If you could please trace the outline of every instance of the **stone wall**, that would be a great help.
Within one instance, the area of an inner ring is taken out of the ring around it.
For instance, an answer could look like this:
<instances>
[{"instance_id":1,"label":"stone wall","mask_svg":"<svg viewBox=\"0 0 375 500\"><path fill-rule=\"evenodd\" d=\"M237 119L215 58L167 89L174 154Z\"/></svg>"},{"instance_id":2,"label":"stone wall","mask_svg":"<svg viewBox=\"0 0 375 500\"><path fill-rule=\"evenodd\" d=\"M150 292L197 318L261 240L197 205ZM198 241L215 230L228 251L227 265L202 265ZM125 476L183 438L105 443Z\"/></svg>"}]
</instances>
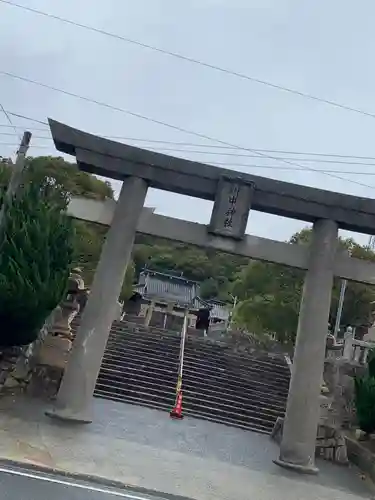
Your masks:
<instances>
[{"instance_id":1,"label":"stone wall","mask_svg":"<svg viewBox=\"0 0 375 500\"><path fill-rule=\"evenodd\" d=\"M65 364L71 348L70 331L67 321L68 317L59 305L48 318L42 328L36 341L28 346L16 348L5 349L0 352L0 397L8 395L26 392L31 395L48 399L52 398L56 395L65 368Z\"/></svg>"},{"instance_id":2,"label":"stone wall","mask_svg":"<svg viewBox=\"0 0 375 500\"><path fill-rule=\"evenodd\" d=\"M343 429L348 429L354 426L356 422L356 418L354 400L355 393L354 384L354 377L364 375L366 371L366 366L353 362L347 360L343 358L329 359L325 359L323 378L328 390L327 397L331 400L330 411L330 419L333 424Z\"/></svg>"},{"instance_id":3,"label":"stone wall","mask_svg":"<svg viewBox=\"0 0 375 500\"><path fill-rule=\"evenodd\" d=\"M0 350L0 397L6 395L24 391L30 382L33 372L36 367L37 357L43 343L54 321L54 313L52 313L43 326L38 337L34 342L27 346L22 347L8 348Z\"/></svg>"},{"instance_id":4,"label":"stone wall","mask_svg":"<svg viewBox=\"0 0 375 500\"><path fill-rule=\"evenodd\" d=\"M66 362L71 349L72 343L69 339L54 335L50 333L45 339L35 358L34 367L31 375L30 382L27 388L27 392L32 396L48 400L55 398L58 391L65 368Z\"/></svg>"},{"instance_id":5,"label":"stone wall","mask_svg":"<svg viewBox=\"0 0 375 500\"><path fill-rule=\"evenodd\" d=\"M348 463L346 440L346 435L349 429L355 427L356 423L356 416L354 400L355 396L354 377L363 375L367 369L366 365L340 357L341 351L337 350L335 354L328 352L324 365L324 370L323 374L324 384L321 386L324 391L320 398L320 419L318 427L316 442L316 455L328 460L341 464ZM278 442L281 442L283 427L283 419L278 419L275 426L271 437Z\"/></svg>"},{"instance_id":6,"label":"stone wall","mask_svg":"<svg viewBox=\"0 0 375 500\"><path fill-rule=\"evenodd\" d=\"M333 462L340 465L348 465L348 460L346 442L345 436L342 430L337 428L334 426L321 421L318 425L315 449L315 455L325 460ZM284 420L281 416L277 420L270 437L279 444L281 443L282 439Z\"/></svg>"}]
</instances>

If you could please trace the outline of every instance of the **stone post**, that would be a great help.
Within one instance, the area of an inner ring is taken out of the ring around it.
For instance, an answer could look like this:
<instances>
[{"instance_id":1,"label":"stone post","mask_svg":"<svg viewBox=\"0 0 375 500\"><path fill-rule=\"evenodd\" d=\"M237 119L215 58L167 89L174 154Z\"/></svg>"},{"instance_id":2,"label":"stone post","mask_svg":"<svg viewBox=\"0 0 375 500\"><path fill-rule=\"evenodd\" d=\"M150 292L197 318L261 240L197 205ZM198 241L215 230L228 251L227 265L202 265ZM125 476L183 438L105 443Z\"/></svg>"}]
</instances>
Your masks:
<instances>
[{"instance_id":1,"label":"stone post","mask_svg":"<svg viewBox=\"0 0 375 500\"><path fill-rule=\"evenodd\" d=\"M151 301L147 309L146 315L144 323L147 328L150 324L150 320L151 321L155 306L155 301Z\"/></svg>"},{"instance_id":2,"label":"stone post","mask_svg":"<svg viewBox=\"0 0 375 500\"><path fill-rule=\"evenodd\" d=\"M348 327L345 333L344 337L344 341L343 358L349 361L351 361L353 357L353 345L354 335L353 331L351 327Z\"/></svg>"},{"instance_id":3,"label":"stone post","mask_svg":"<svg viewBox=\"0 0 375 500\"><path fill-rule=\"evenodd\" d=\"M278 465L304 473L317 473L319 469L315 468L315 446L319 416L319 401L325 352L327 332L333 280L333 268L337 247L338 225L332 220L319 220L314 225L310 249L309 266L305 279L304 288L301 302L293 366L279 459L275 461Z\"/></svg>"},{"instance_id":4,"label":"stone post","mask_svg":"<svg viewBox=\"0 0 375 500\"><path fill-rule=\"evenodd\" d=\"M147 191L147 184L140 178L129 177L124 181L110 228L104 244L89 296L65 371L57 397L54 408L47 412L49 416L72 421L88 423L92 421L91 410L94 389L111 326L115 315L118 298L120 294L128 263L130 259L138 221L143 207Z\"/></svg>"}]
</instances>

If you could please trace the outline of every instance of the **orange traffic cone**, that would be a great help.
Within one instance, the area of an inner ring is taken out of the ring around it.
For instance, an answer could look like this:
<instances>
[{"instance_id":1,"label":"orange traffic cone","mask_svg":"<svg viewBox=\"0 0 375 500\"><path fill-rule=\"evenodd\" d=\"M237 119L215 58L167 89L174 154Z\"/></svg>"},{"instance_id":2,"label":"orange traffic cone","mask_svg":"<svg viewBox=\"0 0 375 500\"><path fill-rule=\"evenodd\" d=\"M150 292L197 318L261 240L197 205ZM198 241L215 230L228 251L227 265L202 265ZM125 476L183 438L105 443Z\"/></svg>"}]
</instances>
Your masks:
<instances>
[{"instance_id":1,"label":"orange traffic cone","mask_svg":"<svg viewBox=\"0 0 375 500\"><path fill-rule=\"evenodd\" d=\"M170 411L170 417L176 419L183 419L182 408L182 399L183 401L182 391L180 390L177 395L175 407Z\"/></svg>"}]
</instances>

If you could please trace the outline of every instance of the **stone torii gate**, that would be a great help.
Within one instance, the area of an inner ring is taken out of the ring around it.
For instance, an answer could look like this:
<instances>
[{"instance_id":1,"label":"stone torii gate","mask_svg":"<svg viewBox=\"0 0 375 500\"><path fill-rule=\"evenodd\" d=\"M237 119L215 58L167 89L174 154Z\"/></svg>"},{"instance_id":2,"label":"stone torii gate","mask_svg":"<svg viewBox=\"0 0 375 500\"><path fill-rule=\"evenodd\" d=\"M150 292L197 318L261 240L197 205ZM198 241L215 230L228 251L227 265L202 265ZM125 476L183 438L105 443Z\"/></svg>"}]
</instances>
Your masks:
<instances>
[{"instance_id":1,"label":"stone torii gate","mask_svg":"<svg viewBox=\"0 0 375 500\"><path fill-rule=\"evenodd\" d=\"M103 206L96 217L106 219L110 226L88 300L66 368L54 408L47 413L53 417L79 422L90 422L93 394L117 301L131 253L136 231L147 234L216 249L265 261L278 263L306 270L306 275L300 310L293 368L279 458L277 464L300 472L317 473L314 460L316 435L319 416L319 399L332 287L334 276L364 283L375 284L375 264L343 255L338 248L338 228L375 235L375 201L250 175L148 151L94 136L49 119L50 126L56 149L76 157L78 167L85 171L123 181L121 192L115 209ZM207 226L153 214L143 208L148 187L156 188L214 201L211 223ZM245 231L250 209L314 223L312 241L309 248L246 235Z\"/></svg>"}]
</instances>

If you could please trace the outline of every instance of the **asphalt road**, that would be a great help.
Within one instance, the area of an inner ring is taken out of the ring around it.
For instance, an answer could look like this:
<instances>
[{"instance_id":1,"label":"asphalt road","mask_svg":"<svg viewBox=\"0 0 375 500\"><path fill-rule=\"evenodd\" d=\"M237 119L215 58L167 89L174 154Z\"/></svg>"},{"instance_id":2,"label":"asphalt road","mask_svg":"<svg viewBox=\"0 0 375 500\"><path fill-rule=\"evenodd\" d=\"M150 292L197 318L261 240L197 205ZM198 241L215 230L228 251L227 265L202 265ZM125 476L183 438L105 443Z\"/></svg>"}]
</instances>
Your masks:
<instances>
[{"instance_id":1,"label":"asphalt road","mask_svg":"<svg viewBox=\"0 0 375 500\"><path fill-rule=\"evenodd\" d=\"M42 474L33 471L14 468L4 468L0 467L0 500L114 500L118 499L133 500L166 500L162 497L150 496L121 489L112 488L96 483L86 482L51 474Z\"/></svg>"}]
</instances>

